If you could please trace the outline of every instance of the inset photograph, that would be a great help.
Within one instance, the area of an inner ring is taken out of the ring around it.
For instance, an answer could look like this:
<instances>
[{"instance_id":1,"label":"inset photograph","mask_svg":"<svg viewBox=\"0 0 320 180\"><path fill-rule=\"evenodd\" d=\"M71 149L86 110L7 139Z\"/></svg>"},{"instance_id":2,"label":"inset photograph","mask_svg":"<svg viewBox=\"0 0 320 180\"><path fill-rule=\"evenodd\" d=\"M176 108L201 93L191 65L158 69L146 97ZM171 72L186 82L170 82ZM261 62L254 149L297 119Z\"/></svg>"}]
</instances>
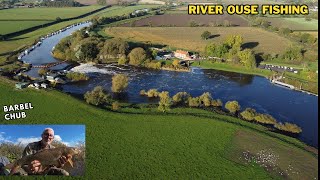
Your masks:
<instances>
[{"instance_id":1,"label":"inset photograph","mask_svg":"<svg viewBox=\"0 0 320 180\"><path fill-rule=\"evenodd\" d=\"M38 175L44 175L42 176L50 175L73 176L83 176L85 172L85 125L0 125L0 175L6 176L15 175L21 176Z\"/></svg>"}]
</instances>

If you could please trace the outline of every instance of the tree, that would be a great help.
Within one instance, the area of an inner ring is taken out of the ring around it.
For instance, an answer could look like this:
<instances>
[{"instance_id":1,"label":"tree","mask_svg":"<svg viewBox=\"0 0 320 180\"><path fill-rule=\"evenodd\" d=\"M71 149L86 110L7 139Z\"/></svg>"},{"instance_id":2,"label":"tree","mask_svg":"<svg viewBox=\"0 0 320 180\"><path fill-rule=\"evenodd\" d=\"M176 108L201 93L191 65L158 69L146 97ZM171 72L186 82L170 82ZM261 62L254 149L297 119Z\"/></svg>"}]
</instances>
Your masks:
<instances>
[{"instance_id":1,"label":"tree","mask_svg":"<svg viewBox=\"0 0 320 180\"><path fill-rule=\"evenodd\" d=\"M178 105L176 104L184 104L188 102L188 99L190 96L191 95L186 92L178 92L177 94L172 97L172 99L174 103L174 104Z\"/></svg>"},{"instance_id":2,"label":"tree","mask_svg":"<svg viewBox=\"0 0 320 180\"><path fill-rule=\"evenodd\" d=\"M105 91L102 86L97 86L91 91L86 92L84 96L85 99L88 104L90 104L98 106L106 104L109 104L111 101L111 96L107 93Z\"/></svg>"},{"instance_id":3,"label":"tree","mask_svg":"<svg viewBox=\"0 0 320 180\"><path fill-rule=\"evenodd\" d=\"M241 46L243 42L243 37L239 35L229 35L225 40L225 42L223 42L231 48L229 49L235 49L240 50Z\"/></svg>"},{"instance_id":4,"label":"tree","mask_svg":"<svg viewBox=\"0 0 320 180\"><path fill-rule=\"evenodd\" d=\"M273 126L276 128L280 130L289 132L294 133L301 133L302 131L302 129L298 126L295 124L290 123L286 122L284 123L286 124L278 123L277 123Z\"/></svg>"},{"instance_id":5,"label":"tree","mask_svg":"<svg viewBox=\"0 0 320 180\"><path fill-rule=\"evenodd\" d=\"M79 59L82 60L90 61L94 60L97 56L99 52L99 49L97 47L95 43L91 42L87 42L83 44L80 47Z\"/></svg>"},{"instance_id":6,"label":"tree","mask_svg":"<svg viewBox=\"0 0 320 180\"><path fill-rule=\"evenodd\" d=\"M128 63L128 61L125 55L123 56L121 56L118 60L118 65L123 65L127 63Z\"/></svg>"},{"instance_id":7,"label":"tree","mask_svg":"<svg viewBox=\"0 0 320 180\"><path fill-rule=\"evenodd\" d=\"M122 92L127 88L128 84L128 77L126 75L122 74L117 74L112 77L112 92L118 93Z\"/></svg>"},{"instance_id":8,"label":"tree","mask_svg":"<svg viewBox=\"0 0 320 180\"><path fill-rule=\"evenodd\" d=\"M255 120L260 123L267 124L275 124L277 123L276 119L274 119L271 115L267 114L259 114L255 116Z\"/></svg>"},{"instance_id":9,"label":"tree","mask_svg":"<svg viewBox=\"0 0 320 180\"><path fill-rule=\"evenodd\" d=\"M180 61L178 59L174 59L176 60L173 60L172 65L176 68L180 66Z\"/></svg>"},{"instance_id":10,"label":"tree","mask_svg":"<svg viewBox=\"0 0 320 180\"><path fill-rule=\"evenodd\" d=\"M197 97L192 98L194 97L189 97L188 101L189 107L199 107L200 105L200 99L201 98Z\"/></svg>"},{"instance_id":11,"label":"tree","mask_svg":"<svg viewBox=\"0 0 320 180\"><path fill-rule=\"evenodd\" d=\"M119 38L114 38L116 39L107 40L104 45L102 52L102 54L114 56L112 57L115 58L119 56L120 55L125 55L127 52L129 48L129 47L128 43L123 40Z\"/></svg>"},{"instance_id":12,"label":"tree","mask_svg":"<svg viewBox=\"0 0 320 180\"><path fill-rule=\"evenodd\" d=\"M41 76L47 75L45 74L49 71L48 70L44 68L40 68L38 71L38 74Z\"/></svg>"},{"instance_id":13,"label":"tree","mask_svg":"<svg viewBox=\"0 0 320 180\"><path fill-rule=\"evenodd\" d=\"M210 93L208 92L203 93L199 98L200 98L200 101L203 105L207 107L211 106L212 97Z\"/></svg>"},{"instance_id":14,"label":"tree","mask_svg":"<svg viewBox=\"0 0 320 180\"><path fill-rule=\"evenodd\" d=\"M171 102L172 101L169 95L169 92L165 91L161 91L163 92L159 93L160 100L159 103L158 110L164 112L168 111L170 110Z\"/></svg>"},{"instance_id":15,"label":"tree","mask_svg":"<svg viewBox=\"0 0 320 180\"><path fill-rule=\"evenodd\" d=\"M229 112L234 114L239 111L241 107L240 106L238 102L236 101L228 101L225 105L225 107L228 111L229 109Z\"/></svg>"},{"instance_id":16,"label":"tree","mask_svg":"<svg viewBox=\"0 0 320 180\"><path fill-rule=\"evenodd\" d=\"M140 65L146 60L147 54L146 56L146 52L143 48L139 47L138 48L134 48L129 54L129 64L134 65Z\"/></svg>"},{"instance_id":17,"label":"tree","mask_svg":"<svg viewBox=\"0 0 320 180\"><path fill-rule=\"evenodd\" d=\"M288 35L293 32L292 31L292 30L288 28L280 28L279 31L280 33L287 36Z\"/></svg>"},{"instance_id":18,"label":"tree","mask_svg":"<svg viewBox=\"0 0 320 180\"><path fill-rule=\"evenodd\" d=\"M213 100L211 101L211 105L214 107L222 107L223 105L222 101L219 99L215 100Z\"/></svg>"},{"instance_id":19,"label":"tree","mask_svg":"<svg viewBox=\"0 0 320 180\"><path fill-rule=\"evenodd\" d=\"M303 58L303 53L302 55L303 49L301 47L292 45L289 47L288 47L282 56L282 57L284 60L297 61L301 61Z\"/></svg>"},{"instance_id":20,"label":"tree","mask_svg":"<svg viewBox=\"0 0 320 180\"><path fill-rule=\"evenodd\" d=\"M246 120L250 121L254 120L254 119L256 115L257 114L255 110L251 108L246 108L245 111L244 111L240 113L241 117L245 119Z\"/></svg>"},{"instance_id":21,"label":"tree","mask_svg":"<svg viewBox=\"0 0 320 180\"><path fill-rule=\"evenodd\" d=\"M103 5L103 6L107 4L106 0L97 0L97 4L99 5Z\"/></svg>"},{"instance_id":22,"label":"tree","mask_svg":"<svg viewBox=\"0 0 320 180\"><path fill-rule=\"evenodd\" d=\"M208 31L205 31L201 34L201 38L205 40L209 39L211 35L212 34Z\"/></svg>"},{"instance_id":23,"label":"tree","mask_svg":"<svg viewBox=\"0 0 320 180\"><path fill-rule=\"evenodd\" d=\"M241 63L247 68L255 68L256 66L256 60L254 55L250 49L246 49L242 51L240 51L238 52L238 56L240 60Z\"/></svg>"}]
</instances>

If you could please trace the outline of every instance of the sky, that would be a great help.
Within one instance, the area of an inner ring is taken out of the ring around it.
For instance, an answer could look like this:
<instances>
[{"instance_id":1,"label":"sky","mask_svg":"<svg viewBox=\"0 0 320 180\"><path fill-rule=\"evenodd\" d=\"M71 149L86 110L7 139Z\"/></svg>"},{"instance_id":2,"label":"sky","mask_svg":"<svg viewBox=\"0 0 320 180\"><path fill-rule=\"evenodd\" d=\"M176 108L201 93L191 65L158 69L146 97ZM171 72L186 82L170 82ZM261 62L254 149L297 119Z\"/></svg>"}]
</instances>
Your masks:
<instances>
[{"instance_id":1,"label":"sky","mask_svg":"<svg viewBox=\"0 0 320 180\"><path fill-rule=\"evenodd\" d=\"M41 135L44 129L47 128L52 128L54 131L55 136L55 140L59 141L67 145L68 146L74 146L79 141L81 141L85 143L85 125L0 125L0 144L6 142L17 144L26 145L29 143L41 140Z\"/></svg>"}]
</instances>

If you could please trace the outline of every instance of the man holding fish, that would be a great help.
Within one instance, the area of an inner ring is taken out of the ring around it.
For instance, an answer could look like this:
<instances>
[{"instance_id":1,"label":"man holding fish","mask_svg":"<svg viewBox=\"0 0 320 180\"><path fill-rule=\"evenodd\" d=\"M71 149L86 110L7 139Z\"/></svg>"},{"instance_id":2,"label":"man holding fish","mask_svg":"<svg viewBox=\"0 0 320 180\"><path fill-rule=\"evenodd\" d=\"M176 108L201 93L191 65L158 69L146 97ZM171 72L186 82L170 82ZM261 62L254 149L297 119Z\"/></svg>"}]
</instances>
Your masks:
<instances>
[{"instance_id":1,"label":"man holding fish","mask_svg":"<svg viewBox=\"0 0 320 180\"><path fill-rule=\"evenodd\" d=\"M41 141L31 143L27 145L23 152L22 156L25 156L29 155L34 154L39 151L45 149L51 149L55 148L51 143L53 142L54 138L54 130L51 128L46 128L41 135ZM68 173L64 170L59 168L63 167L66 162L68 162L68 159L72 157L67 157L63 156L59 158L60 167L53 167L49 168L52 169L45 174L52 175L68 175ZM36 160L34 160L27 166L23 166L23 169L29 173L27 174L38 174L43 172L43 168L40 161Z\"/></svg>"}]
</instances>

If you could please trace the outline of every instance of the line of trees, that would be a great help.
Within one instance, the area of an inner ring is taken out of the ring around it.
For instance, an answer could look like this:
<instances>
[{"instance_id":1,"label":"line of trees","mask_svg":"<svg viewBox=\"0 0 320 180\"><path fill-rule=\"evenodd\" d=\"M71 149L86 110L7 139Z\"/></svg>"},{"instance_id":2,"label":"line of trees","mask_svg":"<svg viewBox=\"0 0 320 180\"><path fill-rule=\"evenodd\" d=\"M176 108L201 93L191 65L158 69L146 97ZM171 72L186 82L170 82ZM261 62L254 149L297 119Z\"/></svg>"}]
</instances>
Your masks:
<instances>
[{"instance_id":1,"label":"line of trees","mask_svg":"<svg viewBox=\"0 0 320 180\"><path fill-rule=\"evenodd\" d=\"M81 4L80 3L73 0L56 0L54 1L46 0L42 2L41 5L41 6L54 7L79 7L83 5Z\"/></svg>"}]
</instances>

